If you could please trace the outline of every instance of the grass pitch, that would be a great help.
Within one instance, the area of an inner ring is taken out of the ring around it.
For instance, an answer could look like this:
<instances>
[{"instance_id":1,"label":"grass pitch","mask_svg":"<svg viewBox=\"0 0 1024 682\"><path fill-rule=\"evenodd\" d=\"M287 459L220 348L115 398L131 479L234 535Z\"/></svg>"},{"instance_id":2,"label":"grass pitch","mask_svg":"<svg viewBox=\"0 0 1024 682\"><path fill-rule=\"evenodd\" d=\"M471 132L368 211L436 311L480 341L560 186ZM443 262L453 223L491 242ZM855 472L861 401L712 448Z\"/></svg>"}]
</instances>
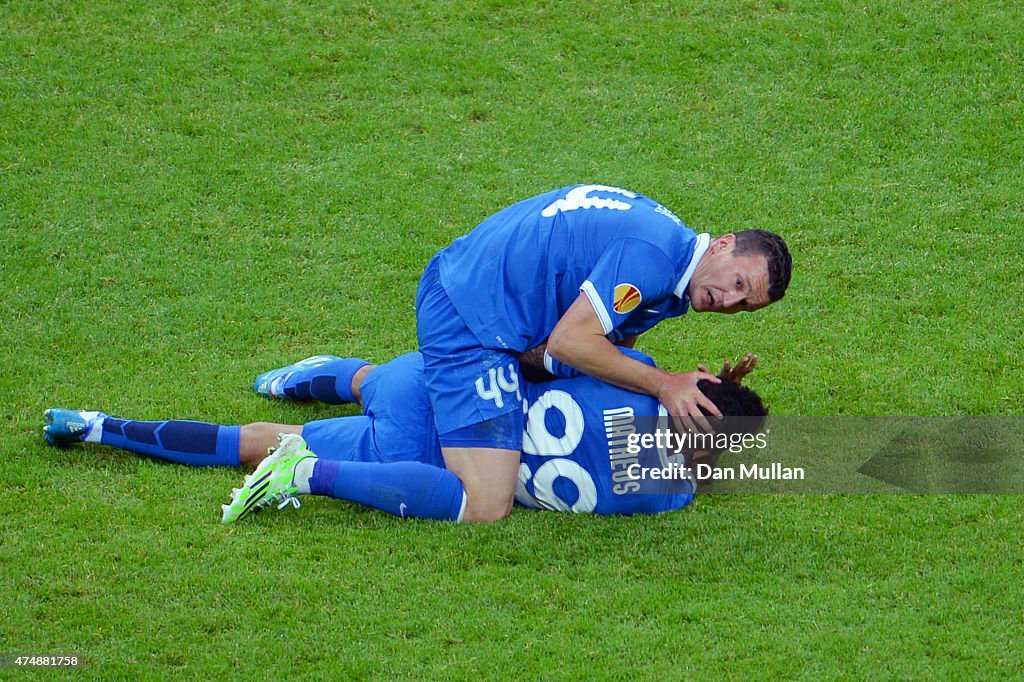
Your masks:
<instances>
[{"instance_id":1,"label":"grass pitch","mask_svg":"<svg viewBox=\"0 0 1024 682\"><path fill-rule=\"evenodd\" d=\"M1019 284L1022 255L1024 11L1013 3L618 2L600 6L563 2L349 2L0 2L0 268L2 464L0 506L0 654L77 652L87 657L89 675L105 678L255 678L283 674L345 678L809 677L1012 677L1023 670L1019 496L712 496L681 512L656 518L590 518L516 511L506 522L482 528L402 521L330 500L309 500L299 513L264 514L230 529L218 524L219 506L241 473L167 465L100 448L49 449L41 440L42 410L53 405L98 408L126 418L301 422L334 414L329 408L272 404L250 393L258 372L320 351L383 360L415 347L413 293L429 255L502 205L557 186L584 181L624 186L659 199L700 232L759 226L785 234L795 255L794 281L784 302L751 316L691 316L659 326L640 343L665 366L683 368L755 350L763 359L751 381L778 415L1020 415Z\"/></svg>"}]
</instances>

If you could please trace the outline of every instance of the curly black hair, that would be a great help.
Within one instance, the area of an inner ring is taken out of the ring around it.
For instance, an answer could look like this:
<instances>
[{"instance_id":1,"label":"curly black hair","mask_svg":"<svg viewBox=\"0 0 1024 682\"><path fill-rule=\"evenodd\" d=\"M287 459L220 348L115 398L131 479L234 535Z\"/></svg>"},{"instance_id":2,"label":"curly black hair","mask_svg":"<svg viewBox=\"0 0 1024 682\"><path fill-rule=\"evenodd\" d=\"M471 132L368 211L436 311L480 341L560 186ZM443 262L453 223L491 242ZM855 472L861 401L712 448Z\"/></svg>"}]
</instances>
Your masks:
<instances>
[{"instance_id":1,"label":"curly black hair","mask_svg":"<svg viewBox=\"0 0 1024 682\"><path fill-rule=\"evenodd\" d=\"M709 421L716 434L726 434L730 439L735 434L757 434L763 430L767 420L768 410L760 396L754 391L733 381L723 378L720 384L705 380L698 381L697 387L719 408L723 418L710 417L709 412L702 407L701 411L709 417ZM693 468L697 463L708 464L713 468L717 467L719 459L724 450L716 449L703 452L699 458L693 457L693 453L687 453L687 465ZM706 486L713 481L707 477L698 479L701 486Z\"/></svg>"}]
</instances>

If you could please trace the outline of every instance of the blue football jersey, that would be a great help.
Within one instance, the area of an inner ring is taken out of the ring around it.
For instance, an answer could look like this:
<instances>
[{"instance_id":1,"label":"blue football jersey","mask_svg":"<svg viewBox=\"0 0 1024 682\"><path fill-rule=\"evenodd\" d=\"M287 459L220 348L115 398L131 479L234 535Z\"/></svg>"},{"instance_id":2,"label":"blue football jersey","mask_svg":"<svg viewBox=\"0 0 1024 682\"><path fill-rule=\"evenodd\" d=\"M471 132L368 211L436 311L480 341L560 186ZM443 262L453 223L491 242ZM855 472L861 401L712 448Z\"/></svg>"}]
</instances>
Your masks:
<instances>
[{"instance_id":1,"label":"blue football jersey","mask_svg":"<svg viewBox=\"0 0 1024 682\"><path fill-rule=\"evenodd\" d=\"M655 398L621 389L588 376L582 376L536 384L524 383L528 412L515 501L522 506L559 511L625 515L662 512L681 508L692 502L695 484L692 479L638 482L636 465L647 466L660 461L667 471L675 462L663 452L641 449L639 453L630 452L629 435L650 430L660 416L664 421L665 413ZM653 365L650 357L630 349L623 351L635 359Z\"/></svg>"},{"instance_id":2,"label":"blue football jersey","mask_svg":"<svg viewBox=\"0 0 1024 682\"><path fill-rule=\"evenodd\" d=\"M645 331L661 320L685 314L690 304L685 291L696 265L711 241L707 234L697 235L669 210L647 197L617 188L598 185L580 185L556 190L518 203L491 216L440 253L440 280L456 309L483 347L519 351L535 347L548 338L556 323L583 291L594 307L607 335L629 336Z\"/></svg>"}]
</instances>

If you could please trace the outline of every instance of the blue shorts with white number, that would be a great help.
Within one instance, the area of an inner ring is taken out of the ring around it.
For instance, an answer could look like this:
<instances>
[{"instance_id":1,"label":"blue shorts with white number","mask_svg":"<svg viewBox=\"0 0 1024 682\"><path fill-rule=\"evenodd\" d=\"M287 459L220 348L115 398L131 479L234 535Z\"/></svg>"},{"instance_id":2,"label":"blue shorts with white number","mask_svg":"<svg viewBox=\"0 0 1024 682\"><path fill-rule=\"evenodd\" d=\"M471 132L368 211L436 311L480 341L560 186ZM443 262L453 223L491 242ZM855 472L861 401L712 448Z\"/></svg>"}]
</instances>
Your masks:
<instances>
[{"instance_id":1,"label":"blue shorts with white number","mask_svg":"<svg viewBox=\"0 0 1024 682\"><path fill-rule=\"evenodd\" d=\"M521 450L524 420L522 392L520 388L517 357L510 352L484 348L456 311L439 279L438 259L436 255L428 265L420 282L416 300L417 328L420 350L423 357L425 379L442 446L474 446Z\"/></svg>"}]
</instances>

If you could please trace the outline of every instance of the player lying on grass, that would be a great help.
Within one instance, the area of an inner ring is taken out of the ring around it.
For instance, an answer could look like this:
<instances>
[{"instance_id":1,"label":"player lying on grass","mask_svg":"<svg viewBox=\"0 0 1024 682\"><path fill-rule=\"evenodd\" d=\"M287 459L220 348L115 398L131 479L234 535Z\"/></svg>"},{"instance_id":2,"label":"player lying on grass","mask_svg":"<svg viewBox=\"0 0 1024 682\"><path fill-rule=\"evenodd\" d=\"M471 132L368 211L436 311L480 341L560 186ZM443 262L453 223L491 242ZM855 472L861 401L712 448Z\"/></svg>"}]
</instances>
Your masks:
<instances>
[{"instance_id":1,"label":"player lying on grass","mask_svg":"<svg viewBox=\"0 0 1024 682\"><path fill-rule=\"evenodd\" d=\"M112 418L103 412L49 409L44 434L50 445L65 445L80 441L100 443L169 461L198 466L257 466L222 511L225 524L271 505L299 505L295 495L315 494L353 501L400 516L461 521L467 496L460 479L445 469L419 354L409 353L379 367L354 358L319 356L258 376L255 391L267 396L296 400L316 399L330 404L361 403L364 414L315 421L302 425L255 423L244 426L227 426L191 421L134 421ZM542 383L523 382L528 409L516 500L522 506L549 510L614 514L656 513L684 507L693 499L694 480L636 481L637 468L629 465L664 461L673 454L653 448L631 454L627 437L666 413L654 397L623 390L585 375ZM766 410L757 394L738 384L757 362L749 355L735 367L724 365L721 384L702 386L726 417L717 423L720 433L756 432L762 427ZM653 365L649 356L624 348L635 359ZM691 452L691 458L714 457L713 451ZM755 419L734 419L738 414ZM270 457L268 449L280 445Z\"/></svg>"}]
</instances>

